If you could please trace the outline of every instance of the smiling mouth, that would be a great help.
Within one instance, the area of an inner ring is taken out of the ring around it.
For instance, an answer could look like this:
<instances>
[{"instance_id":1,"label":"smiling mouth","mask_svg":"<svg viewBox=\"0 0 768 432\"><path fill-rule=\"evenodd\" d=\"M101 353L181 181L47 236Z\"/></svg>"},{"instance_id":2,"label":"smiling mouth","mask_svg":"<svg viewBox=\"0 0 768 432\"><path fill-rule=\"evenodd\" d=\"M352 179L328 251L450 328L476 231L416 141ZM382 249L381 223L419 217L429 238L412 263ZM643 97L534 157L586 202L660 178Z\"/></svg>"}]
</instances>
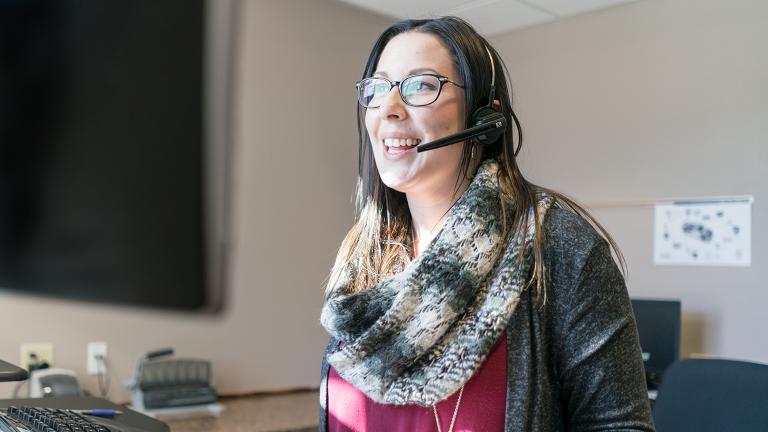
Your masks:
<instances>
[{"instance_id":1,"label":"smiling mouth","mask_svg":"<svg viewBox=\"0 0 768 432\"><path fill-rule=\"evenodd\" d=\"M392 139L388 138L383 140L383 144L387 152L391 154L396 154L405 152L405 151L413 149L421 143L421 139Z\"/></svg>"}]
</instances>

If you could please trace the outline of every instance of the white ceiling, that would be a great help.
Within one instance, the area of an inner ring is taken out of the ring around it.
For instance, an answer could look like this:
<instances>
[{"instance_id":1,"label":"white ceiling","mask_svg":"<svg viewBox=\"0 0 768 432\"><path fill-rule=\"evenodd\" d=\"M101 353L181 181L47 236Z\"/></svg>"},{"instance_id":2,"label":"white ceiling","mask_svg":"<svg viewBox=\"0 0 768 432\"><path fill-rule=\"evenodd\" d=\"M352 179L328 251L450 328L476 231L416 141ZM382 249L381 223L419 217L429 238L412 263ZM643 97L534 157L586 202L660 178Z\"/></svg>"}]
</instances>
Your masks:
<instances>
[{"instance_id":1,"label":"white ceiling","mask_svg":"<svg viewBox=\"0 0 768 432\"><path fill-rule=\"evenodd\" d=\"M483 35L493 35L552 21L565 17L630 2L636 0L471 0L339 0L339 1L398 19L435 17L447 15L459 16L471 24Z\"/></svg>"}]
</instances>

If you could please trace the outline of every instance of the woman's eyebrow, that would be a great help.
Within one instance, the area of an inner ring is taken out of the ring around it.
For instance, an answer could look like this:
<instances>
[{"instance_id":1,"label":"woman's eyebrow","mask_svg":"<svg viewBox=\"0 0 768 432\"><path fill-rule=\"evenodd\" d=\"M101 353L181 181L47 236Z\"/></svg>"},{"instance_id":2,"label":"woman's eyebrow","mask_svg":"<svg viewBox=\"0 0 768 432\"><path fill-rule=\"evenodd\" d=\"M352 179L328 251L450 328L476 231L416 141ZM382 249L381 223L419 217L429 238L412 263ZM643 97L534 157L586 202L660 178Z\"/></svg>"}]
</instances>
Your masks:
<instances>
[{"instance_id":1,"label":"woman's eyebrow","mask_svg":"<svg viewBox=\"0 0 768 432\"><path fill-rule=\"evenodd\" d=\"M406 76L409 76L420 73L427 72L438 74L439 74L435 69L429 68L421 67L423 68L419 68L411 69L411 70L407 72ZM386 72L382 71L377 71L373 72L372 76L376 76L376 75L384 77L389 78L389 76Z\"/></svg>"},{"instance_id":2,"label":"woman's eyebrow","mask_svg":"<svg viewBox=\"0 0 768 432\"><path fill-rule=\"evenodd\" d=\"M413 69L408 72L408 75L412 75L414 74L428 72L437 74L439 73L435 70L431 68L415 68L417 69Z\"/></svg>"}]
</instances>

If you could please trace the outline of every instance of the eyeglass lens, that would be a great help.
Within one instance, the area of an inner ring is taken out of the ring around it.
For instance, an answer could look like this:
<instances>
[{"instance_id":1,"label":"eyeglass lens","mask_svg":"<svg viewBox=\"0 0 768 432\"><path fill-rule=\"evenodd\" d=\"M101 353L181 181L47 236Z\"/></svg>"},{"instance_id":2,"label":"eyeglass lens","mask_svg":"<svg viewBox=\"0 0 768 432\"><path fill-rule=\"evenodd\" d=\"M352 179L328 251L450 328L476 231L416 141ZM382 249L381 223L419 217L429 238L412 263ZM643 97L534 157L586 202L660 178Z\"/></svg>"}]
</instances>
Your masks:
<instances>
[{"instance_id":1,"label":"eyeglass lens","mask_svg":"<svg viewBox=\"0 0 768 432\"><path fill-rule=\"evenodd\" d=\"M414 106L420 106L429 104L433 102L437 99L440 89L440 81L437 77L429 75L419 75L406 78L400 85L400 91L402 99L408 104ZM390 82L384 79L378 78L369 78L361 82L359 100L364 107L377 107L381 105L391 88Z\"/></svg>"}]
</instances>

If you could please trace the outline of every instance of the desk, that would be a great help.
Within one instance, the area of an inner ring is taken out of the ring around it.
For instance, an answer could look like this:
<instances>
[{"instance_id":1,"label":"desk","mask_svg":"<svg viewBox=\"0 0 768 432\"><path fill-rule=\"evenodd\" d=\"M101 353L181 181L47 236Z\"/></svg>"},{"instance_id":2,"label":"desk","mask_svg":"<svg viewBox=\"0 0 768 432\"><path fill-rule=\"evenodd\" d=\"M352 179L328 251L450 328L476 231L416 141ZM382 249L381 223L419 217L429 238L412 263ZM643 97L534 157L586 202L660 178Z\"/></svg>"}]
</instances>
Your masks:
<instances>
[{"instance_id":1,"label":"desk","mask_svg":"<svg viewBox=\"0 0 768 432\"><path fill-rule=\"evenodd\" d=\"M256 395L236 397L221 397L219 402L225 406L224 412L218 417L206 417L182 419L168 419L167 421L173 432L317 432L318 428L319 408L318 390L283 393Z\"/></svg>"},{"instance_id":2,"label":"desk","mask_svg":"<svg viewBox=\"0 0 768 432\"><path fill-rule=\"evenodd\" d=\"M129 426L142 429L148 432L170 432L170 428L165 423L147 416L131 410L123 406L117 405L107 400L93 397L67 396L50 398L13 399L0 399L0 408L5 408L9 406L30 406L65 409L113 409L123 411L120 415L115 418Z\"/></svg>"}]
</instances>

